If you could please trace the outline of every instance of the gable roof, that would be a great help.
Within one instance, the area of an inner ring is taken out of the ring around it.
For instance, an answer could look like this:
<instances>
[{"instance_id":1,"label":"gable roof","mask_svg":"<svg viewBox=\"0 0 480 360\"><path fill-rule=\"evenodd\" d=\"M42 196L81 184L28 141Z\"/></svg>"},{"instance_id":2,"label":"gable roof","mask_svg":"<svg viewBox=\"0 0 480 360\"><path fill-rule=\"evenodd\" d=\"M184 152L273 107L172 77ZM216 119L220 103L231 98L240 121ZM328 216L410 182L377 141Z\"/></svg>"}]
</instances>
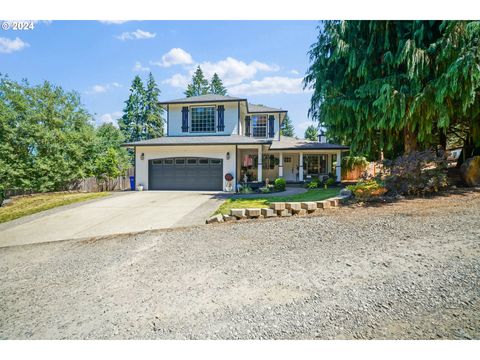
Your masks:
<instances>
[{"instance_id":1,"label":"gable roof","mask_svg":"<svg viewBox=\"0 0 480 360\"><path fill-rule=\"evenodd\" d=\"M169 101L159 102L159 104L174 104L193 103L197 103L218 102L241 101L246 101L246 99L242 98L233 97L214 94L205 94L207 95L194 96L171 100Z\"/></svg>"},{"instance_id":2,"label":"gable roof","mask_svg":"<svg viewBox=\"0 0 480 360\"><path fill-rule=\"evenodd\" d=\"M286 113L286 110L260 105L248 103L247 100L248 99L214 94L205 94L207 95L194 96L171 100L167 101L160 102L158 103L162 105L173 104L182 104L201 103L224 102L245 102L247 107L247 113L270 113L274 112L281 113Z\"/></svg>"}]
</instances>

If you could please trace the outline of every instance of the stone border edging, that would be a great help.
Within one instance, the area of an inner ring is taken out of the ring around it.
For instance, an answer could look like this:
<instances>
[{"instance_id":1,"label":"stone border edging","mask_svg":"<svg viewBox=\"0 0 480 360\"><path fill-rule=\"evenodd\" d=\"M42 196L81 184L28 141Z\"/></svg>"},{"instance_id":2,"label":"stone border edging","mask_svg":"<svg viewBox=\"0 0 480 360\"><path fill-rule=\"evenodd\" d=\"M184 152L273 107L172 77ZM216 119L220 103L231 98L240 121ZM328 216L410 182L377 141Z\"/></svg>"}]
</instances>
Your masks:
<instances>
[{"instance_id":1,"label":"stone border edging","mask_svg":"<svg viewBox=\"0 0 480 360\"><path fill-rule=\"evenodd\" d=\"M227 222L248 219L258 219L276 217L286 217L310 214L316 213L334 207L338 207L341 203L342 200L349 198L349 196L337 196L321 201L297 202L275 202L270 204L270 208L258 208L236 209L231 209L229 215L216 214L206 220L207 224Z\"/></svg>"}]
</instances>

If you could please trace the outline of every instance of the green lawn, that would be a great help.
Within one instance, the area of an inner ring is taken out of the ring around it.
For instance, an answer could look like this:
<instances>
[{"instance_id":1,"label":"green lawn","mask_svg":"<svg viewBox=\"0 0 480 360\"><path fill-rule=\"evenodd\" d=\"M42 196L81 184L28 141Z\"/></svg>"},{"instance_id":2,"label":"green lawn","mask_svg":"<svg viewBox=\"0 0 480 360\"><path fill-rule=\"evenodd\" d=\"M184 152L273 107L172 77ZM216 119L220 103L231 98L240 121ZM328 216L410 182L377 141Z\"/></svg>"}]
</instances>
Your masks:
<instances>
[{"instance_id":1,"label":"green lawn","mask_svg":"<svg viewBox=\"0 0 480 360\"><path fill-rule=\"evenodd\" d=\"M316 201L320 201L338 195L339 191L339 188L329 188L327 189L313 189L301 194L288 196L281 196L258 198L244 199L246 198L238 199L230 199L226 201L218 208L214 214L229 214L231 208L268 208L271 202L295 202Z\"/></svg>"},{"instance_id":2,"label":"green lawn","mask_svg":"<svg viewBox=\"0 0 480 360\"><path fill-rule=\"evenodd\" d=\"M16 198L10 203L1 207L0 208L0 223L10 221L21 217L57 207L74 203L93 199L110 195L108 192L86 193L66 193L49 193L24 196Z\"/></svg>"}]
</instances>

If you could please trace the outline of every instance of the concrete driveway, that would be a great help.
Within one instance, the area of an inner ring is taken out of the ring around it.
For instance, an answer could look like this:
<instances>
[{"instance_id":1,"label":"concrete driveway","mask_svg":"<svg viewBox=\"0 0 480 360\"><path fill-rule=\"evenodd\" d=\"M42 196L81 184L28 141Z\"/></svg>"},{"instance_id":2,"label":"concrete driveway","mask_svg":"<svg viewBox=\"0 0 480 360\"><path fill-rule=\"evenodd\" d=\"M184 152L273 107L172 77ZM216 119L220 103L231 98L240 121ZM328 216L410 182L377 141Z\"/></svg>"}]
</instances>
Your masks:
<instances>
[{"instance_id":1,"label":"concrete driveway","mask_svg":"<svg viewBox=\"0 0 480 360\"><path fill-rule=\"evenodd\" d=\"M0 247L99 236L148 230L204 224L205 220L219 205L227 196L223 194L214 192L188 191L148 191L144 192L132 192L116 193L108 197L62 207L46 211L9 222L0 225Z\"/></svg>"}]
</instances>

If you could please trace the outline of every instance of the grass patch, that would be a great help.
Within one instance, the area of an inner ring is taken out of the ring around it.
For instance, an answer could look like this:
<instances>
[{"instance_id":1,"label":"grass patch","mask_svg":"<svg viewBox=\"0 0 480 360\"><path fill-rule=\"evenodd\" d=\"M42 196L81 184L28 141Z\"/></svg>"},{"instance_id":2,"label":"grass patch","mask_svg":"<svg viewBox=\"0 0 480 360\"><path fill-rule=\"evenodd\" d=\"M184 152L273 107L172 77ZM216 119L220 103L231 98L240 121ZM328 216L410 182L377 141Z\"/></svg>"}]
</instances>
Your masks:
<instances>
[{"instance_id":1,"label":"grass patch","mask_svg":"<svg viewBox=\"0 0 480 360\"><path fill-rule=\"evenodd\" d=\"M239 208L268 208L271 202L295 202L316 201L320 201L338 195L340 189L336 188L329 188L327 189L311 189L304 193L295 195L287 196L260 197L248 199L249 198L233 199L229 199L224 202L220 206L215 212L214 214L229 214L230 209Z\"/></svg>"},{"instance_id":2,"label":"grass patch","mask_svg":"<svg viewBox=\"0 0 480 360\"><path fill-rule=\"evenodd\" d=\"M110 195L108 192L86 193L74 192L70 193L66 192L62 193L48 193L23 196L14 198L12 202L0 207L0 223L10 221L21 217L57 207L74 203L93 199Z\"/></svg>"}]
</instances>

